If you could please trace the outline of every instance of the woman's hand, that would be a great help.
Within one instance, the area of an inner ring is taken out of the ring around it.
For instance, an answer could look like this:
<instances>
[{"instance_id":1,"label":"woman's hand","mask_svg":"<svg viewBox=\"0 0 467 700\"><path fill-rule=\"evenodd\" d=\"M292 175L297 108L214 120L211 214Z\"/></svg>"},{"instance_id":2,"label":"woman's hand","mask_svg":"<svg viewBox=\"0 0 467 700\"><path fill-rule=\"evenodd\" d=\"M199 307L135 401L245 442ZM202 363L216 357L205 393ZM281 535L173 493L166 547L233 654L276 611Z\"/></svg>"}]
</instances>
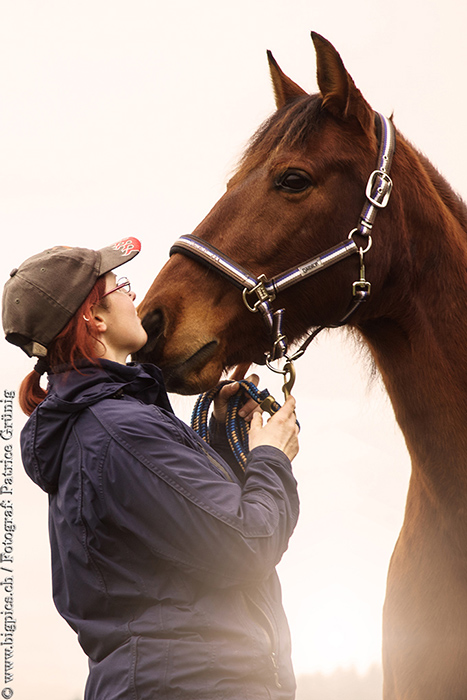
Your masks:
<instances>
[{"instance_id":1,"label":"woman's hand","mask_svg":"<svg viewBox=\"0 0 467 700\"><path fill-rule=\"evenodd\" d=\"M239 390L240 386L237 380L242 379L249 365L242 365L237 367L231 376L232 383L224 386L214 400L213 409L213 415L216 421L221 423L225 423L227 411L227 404L231 397ZM239 410L239 416L248 422L250 422L255 411L260 411L258 404L254 399L249 398L243 406ZM246 381L251 382L257 386L259 382L259 377L255 373L246 378Z\"/></svg>"},{"instance_id":2,"label":"woman's hand","mask_svg":"<svg viewBox=\"0 0 467 700\"><path fill-rule=\"evenodd\" d=\"M277 448L284 452L288 458L292 461L299 451L298 436L299 428L296 422L295 409L296 403L294 397L289 397L279 411L271 417L263 424L263 413L256 401L249 399L239 411L239 415L250 423L249 438L249 449L263 445L269 445ZM220 391L214 401L213 416L217 421L225 424L228 400L240 389L237 380L242 379L249 366L238 366L230 378L234 381L224 386ZM246 380L258 385L259 379L258 375L252 374Z\"/></svg>"},{"instance_id":3,"label":"woman's hand","mask_svg":"<svg viewBox=\"0 0 467 700\"><path fill-rule=\"evenodd\" d=\"M295 408L296 404L295 399L290 395L281 408L263 425L263 416L261 412L254 412L250 425L249 436L249 449L251 450L258 446L267 445L275 447L284 452L291 462L299 451L299 445L298 440L299 428L296 422Z\"/></svg>"}]
</instances>

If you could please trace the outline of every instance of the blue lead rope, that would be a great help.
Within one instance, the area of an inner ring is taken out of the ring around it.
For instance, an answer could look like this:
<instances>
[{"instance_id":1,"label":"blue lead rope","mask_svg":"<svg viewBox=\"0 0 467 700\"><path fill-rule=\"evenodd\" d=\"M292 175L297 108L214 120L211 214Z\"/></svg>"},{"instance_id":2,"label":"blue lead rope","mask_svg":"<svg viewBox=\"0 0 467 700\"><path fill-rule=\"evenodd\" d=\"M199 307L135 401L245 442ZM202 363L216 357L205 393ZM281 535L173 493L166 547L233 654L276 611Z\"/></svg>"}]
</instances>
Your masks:
<instances>
[{"instance_id":1,"label":"blue lead rope","mask_svg":"<svg viewBox=\"0 0 467 700\"><path fill-rule=\"evenodd\" d=\"M226 421L226 429L227 437L231 450L244 472L248 453L248 436L249 426L247 422L238 415L238 411L244 404L248 396L254 399L261 407L272 415L278 411L280 406L266 389L259 391L254 383L243 380L238 381L241 388L228 402ZM203 440L209 444L208 416L211 403L224 385L232 382L226 381L199 396L194 407L191 419L192 428L198 433Z\"/></svg>"}]
</instances>

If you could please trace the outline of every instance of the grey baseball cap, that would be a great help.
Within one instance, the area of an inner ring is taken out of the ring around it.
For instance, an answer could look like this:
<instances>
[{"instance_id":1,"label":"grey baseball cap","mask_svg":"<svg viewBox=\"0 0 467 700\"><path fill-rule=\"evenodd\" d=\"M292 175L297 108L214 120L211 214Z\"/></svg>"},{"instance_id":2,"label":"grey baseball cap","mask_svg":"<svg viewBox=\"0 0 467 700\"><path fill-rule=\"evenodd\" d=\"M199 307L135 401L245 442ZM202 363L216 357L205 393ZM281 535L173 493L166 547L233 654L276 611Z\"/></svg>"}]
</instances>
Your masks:
<instances>
[{"instance_id":1,"label":"grey baseball cap","mask_svg":"<svg viewBox=\"0 0 467 700\"><path fill-rule=\"evenodd\" d=\"M2 305L2 319L6 340L22 348L28 356L42 357L46 355L49 344L58 335L85 300L99 277L132 259L140 252L141 244L137 238L128 237L100 250L60 246L48 249L29 258L10 273L10 278L4 286Z\"/></svg>"}]
</instances>

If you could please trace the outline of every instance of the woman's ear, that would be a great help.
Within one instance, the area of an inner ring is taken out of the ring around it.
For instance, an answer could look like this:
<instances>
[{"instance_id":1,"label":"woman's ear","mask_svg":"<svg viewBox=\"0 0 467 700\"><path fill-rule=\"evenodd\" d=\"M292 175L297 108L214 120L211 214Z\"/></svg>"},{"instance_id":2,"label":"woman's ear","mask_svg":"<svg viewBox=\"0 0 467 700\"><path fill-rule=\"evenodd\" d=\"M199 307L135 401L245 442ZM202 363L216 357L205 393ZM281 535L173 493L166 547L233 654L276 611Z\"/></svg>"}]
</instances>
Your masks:
<instances>
[{"instance_id":1,"label":"woman's ear","mask_svg":"<svg viewBox=\"0 0 467 700\"><path fill-rule=\"evenodd\" d=\"M104 333L107 329L106 315L104 310L96 306L96 310L92 309L92 317L96 330L100 333Z\"/></svg>"}]
</instances>

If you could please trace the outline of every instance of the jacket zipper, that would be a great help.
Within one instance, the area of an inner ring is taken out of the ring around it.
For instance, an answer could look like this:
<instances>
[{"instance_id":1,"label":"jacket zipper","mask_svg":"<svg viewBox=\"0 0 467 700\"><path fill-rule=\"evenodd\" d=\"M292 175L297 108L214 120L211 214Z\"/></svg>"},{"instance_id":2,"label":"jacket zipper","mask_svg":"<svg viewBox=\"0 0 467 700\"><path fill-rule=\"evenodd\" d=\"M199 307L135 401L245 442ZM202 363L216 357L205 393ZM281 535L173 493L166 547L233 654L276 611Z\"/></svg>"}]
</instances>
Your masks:
<instances>
[{"instance_id":1,"label":"jacket zipper","mask_svg":"<svg viewBox=\"0 0 467 700\"><path fill-rule=\"evenodd\" d=\"M274 679L275 684L278 689L282 688L279 677L279 670L278 657L276 652L277 646L277 636L275 632L275 628L273 623L269 616L262 607L248 596L248 598L251 603L259 612L266 621L271 633L269 634L266 628L262 627L270 644L270 658L272 663ZM197 443L202 452L204 453L212 464L223 473L228 480L232 482L233 480L227 470L206 450L202 444Z\"/></svg>"},{"instance_id":2,"label":"jacket zipper","mask_svg":"<svg viewBox=\"0 0 467 700\"><path fill-rule=\"evenodd\" d=\"M251 603L259 612L266 621L271 633L268 633L267 629L263 627L265 633L268 639L270 646L270 657L272 664L275 684L277 688L281 689L282 687L279 676L279 668L277 650L278 645L277 642L277 636L273 622L269 616L260 605L249 596L248 599Z\"/></svg>"},{"instance_id":3,"label":"jacket zipper","mask_svg":"<svg viewBox=\"0 0 467 700\"><path fill-rule=\"evenodd\" d=\"M266 621L271 632L270 635L264 626L263 629L269 643L270 651L269 655L271 660L276 688L282 688L279 677L279 665L277 655L277 635L272 621L268 614L264 611L262 607L251 598L247 596L252 605L255 607ZM225 468L205 449L203 445L198 442L199 447L213 465L219 469L229 481L233 481L233 479Z\"/></svg>"}]
</instances>

